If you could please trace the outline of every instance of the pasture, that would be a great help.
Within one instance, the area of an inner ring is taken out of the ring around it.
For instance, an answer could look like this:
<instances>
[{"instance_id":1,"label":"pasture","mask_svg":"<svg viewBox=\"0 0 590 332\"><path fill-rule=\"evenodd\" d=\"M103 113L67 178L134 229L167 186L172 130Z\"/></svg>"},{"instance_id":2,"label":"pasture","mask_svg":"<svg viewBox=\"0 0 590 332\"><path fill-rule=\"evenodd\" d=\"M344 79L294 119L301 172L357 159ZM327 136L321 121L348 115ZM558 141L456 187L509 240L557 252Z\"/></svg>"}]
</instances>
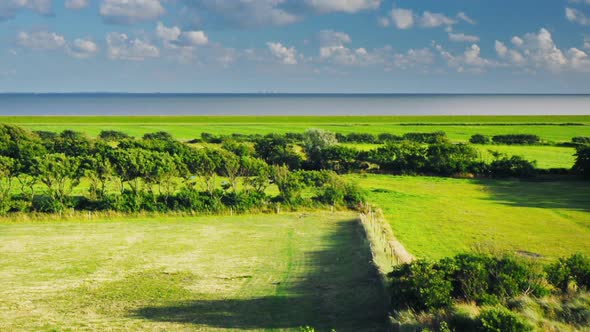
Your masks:
<instances>
[{"instance_id":1,"label":"pasture","mask_svg":"<svg viewBox=\"0 0 590 332\"><path fill-rule=\"evenodd\" d=\"M590 254L590 193L586 182L569 180L545 182L541 181L441 178L429 177L413 177L382 175L350 175L360 186L367 190L369 201L382 209L395 235L412 254L420 258L437 259L472 250L507 251L544 260L548 260L578 252Z\"/></svg>"},{"instance_id":2,"label":"pasture","mask_svg":"<svg viewBox=\"0 0 590 332\"><path fill-rule=\"evenodd\" d=\"M33 130L60 131L68 129L81 131L95 137L102 130L118 130L139 138L146 133L158 131L167 131L178 139L185 140L196 138L203 132L213 133L217 135L229 135L234 133L247 134L260 134L294 132L302 132L309 128L319 128L340 133L368 133L377 134L382 133L401 134L409 132L430 132L442 130L454 141L465 142L474 134L494 135L519 133L524 134L534 134L549 142L561 142L570 141L573 136L590 136L590 116L266 116L262 117L242 116L130 116L123 117L77 116L68 117L52 116L29 116L25 117L7 116L1 118L1 122L18 125Z\"/></svg>"},{"instance_id":3,"label":"pasture","mask_svg":"<svg viewBox=\"0 0 590 332\"><path fill-rule=\"evenodd\" d=\"M243 329L259 331L298 331L301 326L311 326L321 331L379 331L383 330L385 303L376 272L370 263L370 252L354 213L316 213L311 214L255 215L227 217L191 217L181 218L108 220L71 222L3 222L0 228L0 331L24 330L47 331L70 330L143 330L152 331L177 330L224 331Z\"/></svg>"}]
</instances>

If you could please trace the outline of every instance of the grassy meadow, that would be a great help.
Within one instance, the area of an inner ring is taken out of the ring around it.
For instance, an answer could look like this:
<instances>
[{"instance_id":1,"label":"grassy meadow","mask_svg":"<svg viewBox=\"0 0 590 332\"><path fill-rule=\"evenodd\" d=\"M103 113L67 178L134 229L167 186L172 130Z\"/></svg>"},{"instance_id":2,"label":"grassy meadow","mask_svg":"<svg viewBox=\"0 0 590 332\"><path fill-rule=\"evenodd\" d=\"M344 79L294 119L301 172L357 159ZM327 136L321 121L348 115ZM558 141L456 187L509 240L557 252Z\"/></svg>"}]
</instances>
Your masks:
<instances>
[{"instance_id":1,"label":"grassy meadow","mask_svg":"<svg viewBox=\"0 0 590 332\"><path fill-rule=\"evenodd\" d=\"M117 130L139 137L146 133L158 131L167 131L178 139L185 140L196 138L203 132L213 133L218 135L238 133L243 134L260 134L294 132L302 132L309 128L319 128L344 134L353 132L378 134L383 133L401 134L409 132L431 132L441 130L446 132L450 139L459 142L467 142L472 134L494 135L519 133L524 134L536 134L546 141L555 142L570 141L573 136L590 136L590 116L266 116L262 117L244 116L150 116L101 117L97 116L30 116L24 117L11 116L0 118L1 122L19 125L34 130L61 131L69 129L85 132L95 137L102 130Z\"/></svg>"},{"instance_id":2,"label":"grassy meadow","mask_svg":"<svg viewBox=\"0 0 590 332\"><path fill-rule=\"evenodd\" d=\"M382 331L385 305L376 273L370 262L370 252L354 213L328 213L179 218L108 220L87 222L64 222L0 223L0 302L0 331L26 330L45 331L78 330L144 330L151 331L174 330L223 331L245 329L259 331L298 331L299 327L309 325L321 331Z\"/></svg>"},{"instance_id":3,"label":"grassy meadow","mask_svg":"<svg viewBox=\"0 0 590 332\"><path fill-rule=\"evenodd\" d=\"M464 179L378 175L350 175L351 179L367 190L369 201L382 209L395 235L413 255L418 257L436 259L476 249L506 251L546 260L550 260L576 252L590 254L590 192L586 182L568 180L544 182L512 180Z\"/></svg>"}]
</instances>

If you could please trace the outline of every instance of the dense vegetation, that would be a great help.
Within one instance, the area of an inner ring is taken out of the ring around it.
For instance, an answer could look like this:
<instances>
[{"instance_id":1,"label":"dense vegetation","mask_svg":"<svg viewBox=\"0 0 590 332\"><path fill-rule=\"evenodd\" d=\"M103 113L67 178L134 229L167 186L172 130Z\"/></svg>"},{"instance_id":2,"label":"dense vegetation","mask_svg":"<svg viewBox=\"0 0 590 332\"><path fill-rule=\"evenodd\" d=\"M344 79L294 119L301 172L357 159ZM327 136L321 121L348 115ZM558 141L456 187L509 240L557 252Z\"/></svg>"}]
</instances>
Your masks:
<instances>
[{"instance_id":1,"label":"dense vegetation","mask_svg":"<svg viewBox=\"0 0 590 332\"><path fill-rule=\"evenodd\" d=\"M274 210L279 203L290 207L314 203L356 207L363 201L362 193L336 175L349 172L370 171L394 174L430 174L446 176L460 175L502 177L529 177L536 174L535 164L518 156L509 156L497 153L489 164L480 160L477 150L470 145L450 143L444 132L422 133L407 133L400 137L390 135L352 134L345 136L315 129L300 133L217 136L205 132L191 143L215 143L222 148L207 147L199 149L178 141L166 132L147 133L140 139L131 138L124 133L111 130L102 131L97 141L69 129L58 134L44 131L30 132L16 126L2 125L0 129L0 171L4 179L0 184L0 213L23 211L58 212L70 207L87 210L110 210L127 212L150 211L191 211L212 213L227 210L241 212L253 210ZM577 160L574 170L582 174L588 174L588 148L584 145L578 147ZM361 151L338 144L340 139L349 142L386 142L380 147L370 151ZM87 196L73 196L73 191L83 180L89 182ZM279 194L275 197L268 197L266 189L272 184L278 188ZM530 140L530 135L508 135L510 140ZM315 191L312 199L304 199L302 193L307 190ZM220 188L216 177L224 177Z\"/></svg>"},{"instance_id":2,"label":"dense vegetation","mask_svg":"<svg viewBox=\"0 0 590 332\"><path fill-rule=\"evenodd\" d=\"M526 298L541 299L552 295L559 298L571 298L590 290L590 258L580 254L561 259L544 267L537 263L512 256L497 256L486 254L462 254L451 258L445 258L437 262L420 260L410 263L395 266L389 276L392 307L397 313L408 309L417 312L427 312L438 317L435 328L439 330L451 329L459 331L533 331L533 325L517 313L519 304ZM563 306L552 319L556 321L578 327L588 326L590 322L590 303L582 301L581 303ZM459 303L472 303L481 308L479 315L468 317L453 313L453 306Z\"/></svg>"},{"instance_id":3,"label":"dense vegetation","mask_svg":"<svg viewBox=\"0 0 590 332\"><path fill-rule=\"evenodd\" d=\"M185 211L213 213L231 209L236 212L274 210L280 203L287 208L302 205L327 204L354 208L363 201L361 193L330 170L308 171L300 169L301 159L285 141L263 140L254 148L227 141L220 149L197 149L172 139L170 135L163 132L147 134L141 139L132 139L110 131L101 136L108 140L92 140L80 133L68 130L58 134L41 132L31 133L15 126L2 125L0 129L0 170L3 179L0 183L0 213L16 211L60 212L67 208L90 210L110 210L127 212L150 211ZM88 192L82 196L73 196L73 191L83 180L87 182ZM268 197L266 190L273 183L279 190L277 197ZM302 196L307 187L314 192L311 199ZM216 177L223 177L224 181L219 185ZM308 149L315 149L313 142ZM114 137L119 140L112 144Z\"/></svg>"}]
</instances>

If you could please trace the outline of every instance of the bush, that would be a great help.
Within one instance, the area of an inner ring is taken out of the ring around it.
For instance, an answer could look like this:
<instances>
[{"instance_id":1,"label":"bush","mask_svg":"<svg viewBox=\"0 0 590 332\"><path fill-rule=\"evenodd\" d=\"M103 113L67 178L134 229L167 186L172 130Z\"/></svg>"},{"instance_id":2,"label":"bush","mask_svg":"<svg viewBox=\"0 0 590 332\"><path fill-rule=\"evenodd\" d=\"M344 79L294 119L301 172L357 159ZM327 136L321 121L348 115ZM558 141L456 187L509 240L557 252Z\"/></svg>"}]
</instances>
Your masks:
<instances>
[{"instance_id":1,"label":"bush","mask_svg":"<svg viewBox=\"0 0 590 332\"><path fill-rule=\"evenodd\" d=\"M527 145L536 144L540 143L540 137L536 135L526 134L511 134L507 135L496 135L492 137L492 141L496 144L519 145Z\"/></svg>"},{"instance_id":2,"label":"bush","mask_svg":"<svg viewBox=\"0 0 590 332\"><path fill-rule=\"evenodd\" d=\"M415 142L431 144L445 142L447 141L446 133L441 131L430 133L407 133L403 135L403 139Z\"/></svg>"},{"instance_id":3,"label":"bush","mask_svg":"<svg viewBox=\"0 0 590 332\"><path fill-rule=\"evenodd\" d=\"M517 156L512 156L510 157L504 156L495 160L491 163L489 167L489 171L493 177L531 177L536 174L535 163L524 159L523 157Z\"/></svg>"},{"instance_id":4,"label":"bush","mask_svg":"<svg viewBox=\"0 0 590 332\"><path fill-rule=\"evenodd\" d=\"M576 156L576 160L572 170L585 177L590 178L590 146L583 146L577 148L575 156Z\"/></svg>"},{"instance_id":5,"label":"bush","mask_svg":"<svg viewBox=\"0 0 590 332\"><path fill-rule=\"evenodd\" d=\"M479 327L479 331L490 332L521 332L532 331L534 330L533 326L515 313L504 307L499 306L497 307L493 307L482 310L478 317Z\"/></svg>"},{"instance_id":6,"label":"bush","mask_svg":"<svg viewBox=\"0 0 590 332\"><path fill-rule=\"evenodd\" d=\"M566 258L559 258L557 262L551 264L546 268L548 281L555 287L563 292L567 291L571 282L573 282L579 287L590 291L590 257L578 253Z\"/></svg>"},{"instance_id":7,"label":"bush","mask_svg":"<svg viewBox=\"0 0 590 332\"><path fill-rule=\"evenodd\" d=\"M434 263L420 260L410 263L395 266L392 272L387 275L391 279L390 290L392 305L395 309L411 309L421 311L441 309L449 307L452 303L452 296L451 298L452 287L451 283L447 278L444 270Z\"/></svg>"},{"instance_id":8,"label":"bush","mask_svg":"<svg viewBox=\"0 0 590 332\"><path fill-rule=\"evenodd\" d=\"M590 144L590 137L573 137L572 139L572 143L579 144Z\"/></svg>"},{"instance_id":9,"label":"bush","mask_svg":"<svg viewBox=\"0 0 590 332\"><path fill-rule=\"evenodd\" d=\"M120 131L110 130L105 130L101 131L98 137L103 140L108 141L119 141L121 140L130 138L130 136L125 133Z\"/></svg>"},{"instance_id":10,"label":"bush","mask_svg":"<svg viewBox=\"0 0 590 332\"><path fill-rule=\"evenodd\" d=\"M488 136L486 136L479 134L474 134L476 135L472 135L469 141L473 144L489 144L490 142L490 140Z\"/></svg>"},{"instance_id":11,"label":"bush","mask_svg":"<svg viewBox=\"0 0 590 332\"><path fill-rule=\"evenodd\" d=\"M153 133L147 133L143 136L143 140L154 140L171 141L174 139L173 138L171 134L167 132L161 131Z\"/></svg>"}]
</instances>

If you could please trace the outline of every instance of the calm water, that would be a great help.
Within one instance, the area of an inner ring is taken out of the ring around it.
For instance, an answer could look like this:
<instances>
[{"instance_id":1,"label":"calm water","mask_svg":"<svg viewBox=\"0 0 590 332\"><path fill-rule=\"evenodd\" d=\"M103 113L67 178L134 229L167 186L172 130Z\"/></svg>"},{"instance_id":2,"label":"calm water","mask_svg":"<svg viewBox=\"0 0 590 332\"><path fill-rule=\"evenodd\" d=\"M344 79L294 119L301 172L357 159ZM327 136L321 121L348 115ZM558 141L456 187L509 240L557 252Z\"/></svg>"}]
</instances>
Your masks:
<instances>
[{"instance_id":1,"label":"calm water","mask_svg":"<svg viewBox=\"0 0 590 332\"><path fill-rule=\"evenodd\" d=\"M553 114L590 115L590 95L444 95L422 94L378 94L370 95L348 94L177 94L0 94L0 115L534 115Z\"/></svg>"}]
</instances>

